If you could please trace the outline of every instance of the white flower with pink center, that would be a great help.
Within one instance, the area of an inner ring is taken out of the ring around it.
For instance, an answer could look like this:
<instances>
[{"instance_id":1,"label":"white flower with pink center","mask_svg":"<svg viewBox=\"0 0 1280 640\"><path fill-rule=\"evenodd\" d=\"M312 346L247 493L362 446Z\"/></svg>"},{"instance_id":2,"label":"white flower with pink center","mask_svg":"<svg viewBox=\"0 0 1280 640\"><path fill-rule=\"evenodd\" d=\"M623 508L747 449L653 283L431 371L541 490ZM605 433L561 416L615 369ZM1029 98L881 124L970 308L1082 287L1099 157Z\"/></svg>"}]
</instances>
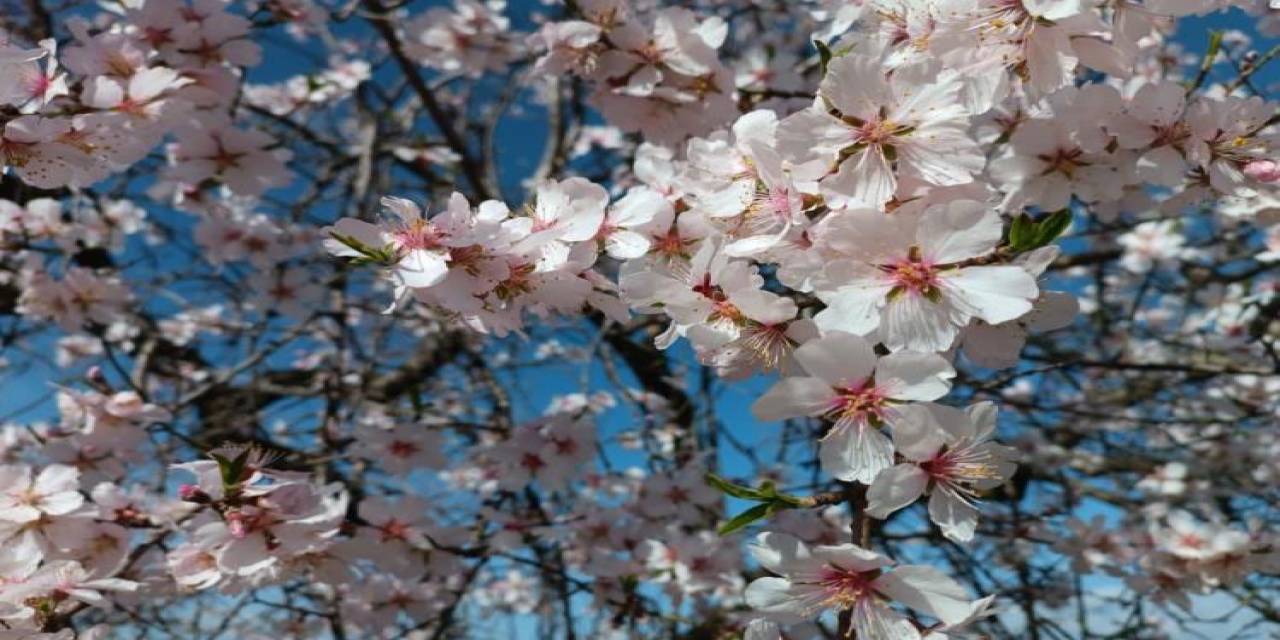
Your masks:
<instances>
[{"instance_id":1,"label":"white flower with pink center","mask_svg":"<svg viewBox=\"0 0 1280 640\"><path fill-rule=\"evenodd\" d=\"M867 514L883 519L893 512L911 504L926 493L930 493L929 510L931 520L940 526L944 535L957 542L969 542L973 537L979 513L974 503L981 492L998 486L1010 477L1017 466L1010 461L1014 454L1012 450L988 441L996 425L996 410L993 404L984 401L965 410L932 404L924 411L912 412L894 426L894 442L903 462L879 474L868 491Z\"/></svg>"},{"instance_id":2,"label":"white flower with pink center","mask_svg":"<svg viewBox=\"0 0 1280 640\"><path fill-rule=\"evenodd\" d=\"M1039 291L1034 277L1021 266L979 264L1000 243L1003 227L999 215L979 202L961 200L930 206L921 213L901 210L888 215L872 210L848 210L832 218L816 233L819 243L838 255L849 258L829 264L815 293L828 307L814 317L820 328L868 335L875 331L889 350L944 351L951 346L958 332L975 317L993 325L1012 320L1030 311Z\"/></svg>"},{"instance_id":3,"label":"white flower with pink center","mask_svg":"<svg viewBox=\"0 0 1280 640\"><path fill-rule=\"evenodd\" d=\"M890 605L897 603L938 619L945 624L956 624L968 618L974 608L963 587L932 567L913 565L894 566L889 558L852 544L809 546L792 536L773 532L761 534L749 550L764 568L781 577L762 577L749 584L744 595L748 604L778 622L787 623L810 619L825 609L851 610L855 637L882 640L917 640L922 636L914 624Z\"/></svg>"},{"instance_id":4,"label":"white flower with pink center","mask_svg":"<svg viewBox=\"0 0 1280 640\"><path fill-rule=\"evenodd\" d=\"M886 75L884 63L877 57L851 53L832 59L819 90L820 99L813 107L784 119L779 125L778 140L784 154L801 162L816 159L835 160L836 170L820 181L821 194L832 207L863 206L879 207L894 198L901 175L939 186L970 183L986 162L968 132L969 114L960 99L963 80L956 72L927 65L910 65L896 69L891 77Z\"/></svg>"},{"instance_id":5,"label":"white flower with pink center","mask_svg":"<svg viewBox=\"0 0 1280 640\"><path fill-rule=\"evenodd\" d=\"M783 378L752 406L757 419L769 421L805 416L824 416L834 423L820 443L820 457L823 469L838 479L870 484L880 471L893 465L894 446L880 428L895 425L905 413L918 409L905 403L937 400L948 392L954 371L942 356L901 351L878 359L869 341L858 336L841 332L830 332L797 348L793 356L808 375Z\"/></svg>"}]
</instances>

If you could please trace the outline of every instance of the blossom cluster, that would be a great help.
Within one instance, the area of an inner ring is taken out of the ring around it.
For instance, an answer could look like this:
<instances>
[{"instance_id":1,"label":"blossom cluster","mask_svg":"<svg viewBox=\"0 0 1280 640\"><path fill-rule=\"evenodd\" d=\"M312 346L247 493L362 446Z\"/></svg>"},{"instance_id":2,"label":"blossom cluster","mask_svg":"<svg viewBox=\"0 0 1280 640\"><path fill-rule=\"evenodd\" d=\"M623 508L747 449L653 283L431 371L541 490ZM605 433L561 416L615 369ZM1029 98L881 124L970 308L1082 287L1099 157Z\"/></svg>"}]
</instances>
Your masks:
<instances>
[{"instance_id":1,"label":"blossom cluster","mask_svg":"<svg viewBox=\"0 0 1280 640\"><path fill-rule=\"evenodd\" d=\"M105 633L81 621L107 619L124 628L164 626L163 603L245 597L276 637L445 637L458 617L542 615L568 637L595 611L591 637L740 634L756 640L843 634L898 640L953 637L985 624L1025 631L998 613L1012 599L1027 612L1056 607L1094 571L1122 579L1141 617L1144 599L1192 611L1192 596L1217 590L1268 616L1250 593L1280 565L1274 503L1280 297L1280 119L1256 73L1280 52L1245 54L1247 35L1215 35L1202 59L1189 59L1171 35L1176 18L1236 7L1260 15L1266 32L1280 15L1251 0L877 0L822 3L812 11L742 2L693 7L585 0L534 12L533 33L503 1L460 0L428 8L292 0L130 0L94 18L67 14L61 39L0 30L0 368L18 353L26 370L62 367L41 419L0 419L0 638L71 640ZM499 137L533 113L547 116L545 157L520 189ZM282 78L252 75L267 46L307 50L310 67ZM548 388L578 379L579 393Z\"/></svg>"}]
</instances>

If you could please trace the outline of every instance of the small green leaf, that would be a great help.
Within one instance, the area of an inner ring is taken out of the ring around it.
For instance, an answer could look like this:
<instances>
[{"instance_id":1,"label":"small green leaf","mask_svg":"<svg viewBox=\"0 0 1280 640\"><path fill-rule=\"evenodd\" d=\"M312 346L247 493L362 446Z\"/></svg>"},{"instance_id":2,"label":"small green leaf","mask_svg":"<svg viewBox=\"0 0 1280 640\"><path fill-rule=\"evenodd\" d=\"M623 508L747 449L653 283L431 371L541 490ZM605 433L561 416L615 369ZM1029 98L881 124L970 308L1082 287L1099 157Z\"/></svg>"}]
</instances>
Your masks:
<instances>
[{"instance_id":1,"label":"small green leaf","mask_svg":"<svg viewBox=\"0 0 1280 640\"><path fill-rule=\"evenodd\" d=\"M331 232L329 236L362 255L353 259L353 263L362 264L372 263L381 264L390 264L395 262L396 257L393 250L389 247L377 248L369 247L352 236Z\"/></svg>"},{"instance_id":2,"label":"small green leaf","mask_svg":"<svg viewBox=\"0 0 1280 640\"><path fill-rule=\"evenodd\" d=\"M818 51L820 62L820 68L822 75L825 75L830 61L833 57L833 54L827 44L820 40L816 39L812 41Z\"/></svg>"},{"instance_id":3,"label":"small green leaf","mask_svg":"<svg viewBox=\"0 0 1280 640\"><path fill-rule=\"evenodd\" d=\"M211 456L218 464L221 478L224 486L229 486L235 484L235 476L233 472L233 462L220 454L212 453Z\"/></svg>"},{"instance_id":4,"label":"small green leaf","mask_svg":"<svg viewBox=\"0 0 1280 640\"><path fill-rule=\"evenodd\" d=\"M1062 209L1051 214L1037 224L1036 244L1034 248L1048 245L1058 238L1070 225L1073 217L1069 209Z\"/></svg>"},{"instance_id":5,"label":"small green leaf","mask_svg":"<svg viewBox=\"0 0 1280 640\"><path fill-rule=\"evenodd\" d=\"M727 495L739 498L760 501L766 501L770 498L760 491L741 485L735 484L713 473L706 473L705 478L708 483Z\"/></svg>"},{"instance_id":6,"label":"small green leaf","mask_svg":"<svg viewBox=\"0 0 1280 640\"><path fill-rule=\"evenodd\" d=\"M1009 241L1010 247L1016 251L1023 251L1029 249L1035 238L1035 231L1036 225L1027 214L1020 214L1014 219L1010 230Z\"/></svg>"},{"instance_id":7,"label":"small green leaf","mask_svg":"<svg viewBox=\"0 0 1280 640\"><path fill-rule=\"evenodd\" d=\"M734 517L719 528L718 533L722 536L735 532L747 526L756 521L767 517L777 510L773 507L775 503L763 503L755 506Z\"/></svg>"}]
</instances>

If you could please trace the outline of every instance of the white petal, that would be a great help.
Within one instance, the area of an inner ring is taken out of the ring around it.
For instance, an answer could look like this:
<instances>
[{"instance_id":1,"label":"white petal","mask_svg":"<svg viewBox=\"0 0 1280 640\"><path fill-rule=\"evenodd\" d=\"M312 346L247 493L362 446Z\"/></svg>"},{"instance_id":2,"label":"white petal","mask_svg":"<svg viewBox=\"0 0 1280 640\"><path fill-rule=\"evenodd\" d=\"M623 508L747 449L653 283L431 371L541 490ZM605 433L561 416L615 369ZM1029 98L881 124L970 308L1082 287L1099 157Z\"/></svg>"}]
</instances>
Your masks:
<instances>
[{"instance_id":1,"label":"white petal","mask_svg":"<svg viewBox=\"0 0 1280 640\"><path fill-rule=\"evenodd\" d=\"M781 380L752 405L752 413L758 420L770 422L795 417L819 415L829 409L836 395L832 388L825 382L817 378L805 377L789 377Z\"/></svg>"},{"instance_id":2,"label":"white petal","mask_svg":"<svg viewBox=\"0 0 1280 640\"><path fill-rule=\"evenodd\" d=\"M877 579L873 584L873 588L893 600L934 617L949 624L965 619L971 611L971 603L964 588L954 580L933 567L918 565L901 566Z\"/></svg>"},{"instance_id":3,"label":"white petal","mask_svg":"<svg viewBox=\"0 0 1280 640\"><path fill-rule=\"evenodd\" d=\"M837 479L845 481L854 481L869 485L882 470L892 465L894 451L892 442L876 428L863 424L850 424L842 426L838 426L820 442L820 457L823 470Z\"/></svg>"},{"instance_id":4,"label":"white petal","mask_svg":"<svg viewBox=\"0 0 1280 640\"><path fill-rule=\"evenodd\" d=\"M866 513L874 518L883 519L893 512L912 504L922 495L929 481L928 475L916 465L904 463L896 465L879 473L867 492L867 502Z\"/></svg>"},{"instance_id":5,"label":"white petal","mask_svg":"<svg viewBox=\"0 0 1280 640\"><path fill-rule=\"evenodd\" d=\"M645 255L650 248L651 242L647 237L636 232L624 229L619 229L609 234L604 242L607 253L612 257L621 260L633 259Z\"/></svg>"},{"instance_id":6,"label":"white petal","mask_svg":"<svg viewBox=\"0 0 1280 640\"><path fill-rule=\"evenodd\" d=\"M920 462L932 459L947 441L932 409L936 405L908 404L895 407L889 417L895 450L909 460Z\"/></svg>"},{"instance_id":7,"label":"white petal","mask_svg":"<svg viewBox=\"0 0 1280 640\"><path fill-rule=\"evenodd\" d=\"M955 299L957 306L991 324L996 324L1017 318L1031 310L1032 302L1038 295L1038 288L1034 278L1019 266L976 266L962 269L946 277L947 295Z\"/></svg>"},{"instance_id":8,"label":"white petal","mask_svg":"<svg viewBox=\"0 0 1280 640\"><path fill-rule=\"evenodd\" d=\"M880 359L876 367L877 386L882 387L891 398L898 400L931 401L943 396L951 389L950 379L956 375L951 365L942 356L932 353L918 353L907 351L899 351Z\"/></svg>"},{"instance_id":9,"label":"white petal","mask_svg":"<svg viewBox=\"0 0 1280 640\"><path fill-rule=\"evenodd\" d=\"M816 340L811 341L797 348L794 356L808 373L826 382L832 387L845 387L860 383L871 376L877 361L874 351L870 343L862 337L841 331L833 331Z\"/></svg>"},{"instance_id":10,"label":"white petal","mask_svg":"<svg viewBox=\"0 0 1280 640\"><path fill-rule=\"evenodd\" d=\"M928 208L920 220L918 236L924 255L935 263L947 264L981 256L993 250L1000 241L1003 229L999 215L985 204L973 201L960 200Z\"/></svg>"},{"instance_id":11,"label":"white petal","mask_svg":"<svg viewBox=\"0 0 1280 640\"><path fill-rule=\"evenodd\" d=\"M978 512L975 507L965 502L950 491L938 490L934 489L929 501L929 511L931 520L939 526L944 536L958 543L967 543L973 539L978 519Z\"/></svg>"},{"instance_id":12,"label":"white petal","mask_svg":"<svg viewBox=\"0 0 1280 640\"><path fill-rule=\"evenodd\" d=\"M448 273L448 268L445 255L441 252L422 250L413 250L406 254L397 264L395 273L402 285L412 288L424 288L434 286L443 280Z\"/></svg>"},{"instance_id":13,"label":"white petal","mask_svg":"<svg viewBox=\"0 0 1280 640\"><path fill-rule=\"evenodd\" d=\"M909 349L920 352L937 352L948 350L958 331L953 320L956 312L946 299L935 303L919 295L907 292L886 305L882 312L881 334L887 347L892 350Z\"/></svg>"},{"instance_id":14,"label":"white petal","mask_svg":"<svg viewBox=\"0 0 1280 640\"><path fill-rule=\"evenodd\" d=\"M776 532L764 532L759 535L756 540L747 547L753 557L764 568L776 574L789 576L806 575L824 565L821 560L813 557L807 545L802 541L789 534Z\"/></svg>"},{"instance_id":15,"label":"white petal","mask_svg":"<svg viewBox=\"0 0 1280 640\"><path fill-rule=\"evenodd\" d=\"M798 621L806 618L809 612L810 604L822 588L810 585L794 585L784 578L764 577L752 581L747 587L744 594L747 604L754 609L767 613L784 621Z\"/></svg>"}]
</instances>

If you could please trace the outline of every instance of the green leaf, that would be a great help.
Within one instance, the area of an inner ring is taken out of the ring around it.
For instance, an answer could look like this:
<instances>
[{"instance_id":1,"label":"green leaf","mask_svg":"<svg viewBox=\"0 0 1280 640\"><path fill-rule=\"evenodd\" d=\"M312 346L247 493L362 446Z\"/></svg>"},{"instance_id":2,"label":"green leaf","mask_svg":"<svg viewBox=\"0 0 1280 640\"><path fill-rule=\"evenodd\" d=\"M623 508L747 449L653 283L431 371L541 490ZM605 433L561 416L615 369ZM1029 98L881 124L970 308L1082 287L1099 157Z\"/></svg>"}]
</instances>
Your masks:
<instances>
[{"instance_id":1,"label":"green leaf","mask_svg":"<svg viewBox=\"0 0 1280 640\"><path fill-rule=\"evenodd\" d=\"M1011 227L1009 237L1009 247L1017 252L1029 251L1050 244L1060 236L1070 225L1073 217L1069 209L1063 209L1052 213L1039 221L1033 221L1027 214L1020 214L1014 220Z\"/></svg>"},{"instance_id":2,"label":"green leaf","mask_svg":"<svg viewBox=\"0 0 1280 640\"><path fill-rule=\"evenodd\" d=\"M820 67L821 73L825 76L829 63L834 56L827 44L820 40L816 39L812 41L818 51L820 62Z\"/></svg>"},{"instance_id":3,"label":"green leaf","mask_svg":"<svg viewBox=\"0 0 1280 640\"><path fill-rule=\"evenodd\" d=\"M234 475L232 469L233 462L220 454L214 453L210 456L218 463L221 478L224 486L229 486L234 484Z\"/></svg>"},{"instance_id":4,"label":"green leaf","mask_svg":"<svg viewBox=\"0 0 1280 640\"><path fill-rule=\"evenodd\" d=\"M705 478L708 483L727 495L739 498L758 501L768 501L770 498L758 490L746 486L735 484L713 473L706 473Z\"/></svg>"},{"instance_id":5,"label":"green leaf","mask_svg":"<svg viewBox=\"0 0 1280 640\"><path fill-rule=\"evenodd\" d=\"M1073 217L1069 209L1062 209L1051 214L1037 224L1036 248L1050 244L1060 236L1070 226Z\"/></svg>"},{"instance_id":6,"label":"green leaf","mask_svg":"<svg viewBox=\"0 0 1280 640\"><path fill-rule=\"evenodd\" d=\"M1017 216L1014 220L1010 230L1009 241L1010 247L1016 251L1023 251L1029 249L1035 238L1035 230L1036 226L1029 216L1024 213Z\"/></svg>"},{"instance_id":7,"label":"green leaf","mask_svg":"<svg viewBox=\"0 0 1280 640\"><path fill-rule=\"evenodd\" d=\"M745 527L758 520L768 517L776 510L773 503L763 503L755 506L734 517L719 528L718 533L722 536L735 532Z\"/></svg>"},{"instance_id":8,"label":"green leaf","mask_svg":"<svg viewBox=\"0 0 1280 640\"><path fill-rule=\"evenodd\" d=\"M353 258L353 262L358 264L365 263L388 264L395 262L394 251L389 247L377 248L369 247L354 237L332 231L329 236L362 255L358 258Z\"/></svg>"}]
</instances>

